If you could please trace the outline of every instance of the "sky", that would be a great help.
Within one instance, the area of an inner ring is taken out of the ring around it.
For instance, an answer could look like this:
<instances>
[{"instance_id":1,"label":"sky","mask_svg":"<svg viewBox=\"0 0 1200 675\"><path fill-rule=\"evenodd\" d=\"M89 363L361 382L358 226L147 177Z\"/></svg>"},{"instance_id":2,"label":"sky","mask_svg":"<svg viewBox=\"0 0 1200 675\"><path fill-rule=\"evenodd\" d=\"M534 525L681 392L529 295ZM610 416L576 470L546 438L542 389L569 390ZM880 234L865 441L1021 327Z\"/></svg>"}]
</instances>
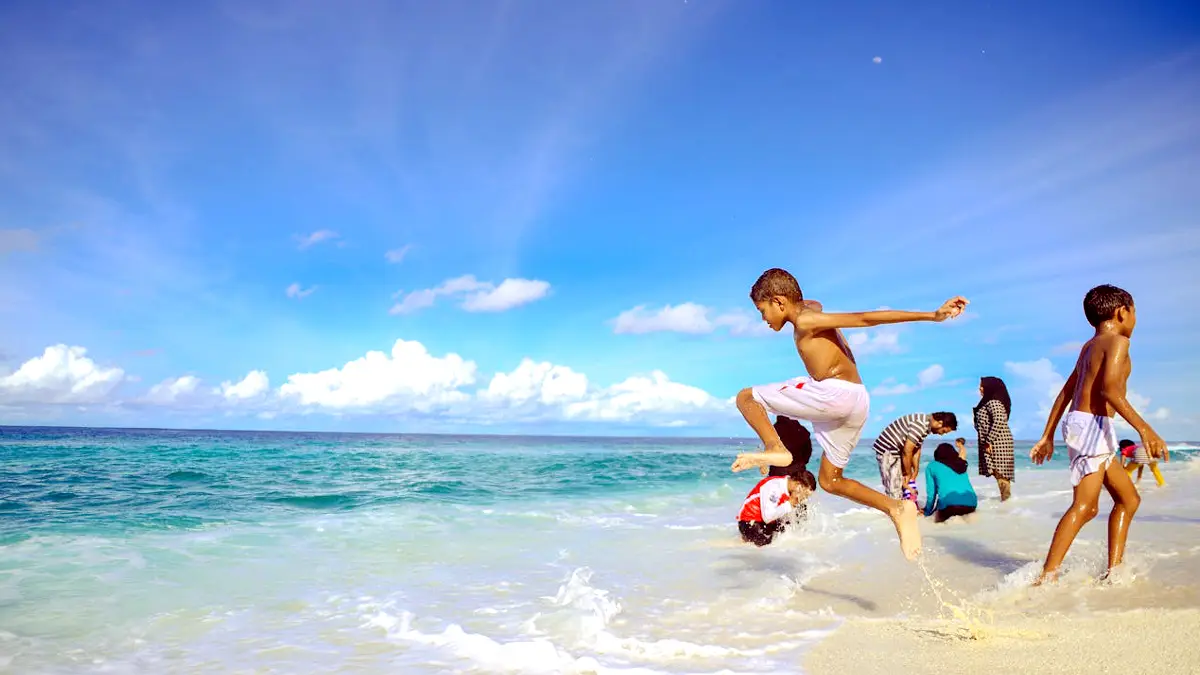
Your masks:
<instances>
[{"instance_id":1,"label":"sky","mask_svg":"<svg viewBox=\"0 0 1200 675\"><path fill-rule=\"evenodd\" d=\"M227 2L9 2L0 7L0 345L0 424L467 433L745 436L750 433L731 401L741 388L804 374L790 337L765 328L747 295L763 270L783 266L829 311L931 310L958 293L972 302L960 320L848 331L872 398L868 437L901 413L950 410L969 439L979 376L1000 376L1012 392L1014 434L1035 439L1082 342L1090 336L1081 301L1090 287L1109 282L1130 290L1138 306L1129 399L1170 440L1200 439L1200 314L1193 304L1200 282L1200 11L1184 3L972 2L947 5L650 0L556 3L231 0Z\"/></svg>"}]
</instances>

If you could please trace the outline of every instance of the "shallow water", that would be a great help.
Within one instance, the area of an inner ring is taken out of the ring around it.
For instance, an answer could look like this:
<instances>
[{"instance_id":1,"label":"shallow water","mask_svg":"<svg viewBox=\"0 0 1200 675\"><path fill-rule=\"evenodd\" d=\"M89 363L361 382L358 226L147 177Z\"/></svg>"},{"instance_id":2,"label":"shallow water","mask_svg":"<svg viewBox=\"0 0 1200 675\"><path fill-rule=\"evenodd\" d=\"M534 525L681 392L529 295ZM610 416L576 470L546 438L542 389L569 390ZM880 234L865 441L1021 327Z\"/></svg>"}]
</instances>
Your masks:
<instances>
[{"instance_id":1,"label":"shallow water","mask_svg":"<svg viewBox=\"0 0 1200 675\"><path fill-rule=\"evenodd\" d=\"M401 436L0 428L0 671L40 672L598 672L689 673L799 671L804 652L848 617L936 616L954 612L948 604L994 622L1011 612L1200 606L1200 468L1195 446L1177 444L1161 490L1149 475L1141 482L1144 504L1131 532L1127 566L1110 585L1094 583L1105 559L1103 519L1086 527L1068 559L1062 585L1028 589L1071 491L1062 457L1037 469L1019 458L1014 500L999 504L995 484L974 475L982 506L975 524L924 524L927 573L902 559L890 523L880 515L822 494L813 499L811 521L763 550L740 544L732 518L757 476L727 470L745 441ZM877 487L873 454L865 446L856 451L848 472Z\"/></svg>"}]
</instances>

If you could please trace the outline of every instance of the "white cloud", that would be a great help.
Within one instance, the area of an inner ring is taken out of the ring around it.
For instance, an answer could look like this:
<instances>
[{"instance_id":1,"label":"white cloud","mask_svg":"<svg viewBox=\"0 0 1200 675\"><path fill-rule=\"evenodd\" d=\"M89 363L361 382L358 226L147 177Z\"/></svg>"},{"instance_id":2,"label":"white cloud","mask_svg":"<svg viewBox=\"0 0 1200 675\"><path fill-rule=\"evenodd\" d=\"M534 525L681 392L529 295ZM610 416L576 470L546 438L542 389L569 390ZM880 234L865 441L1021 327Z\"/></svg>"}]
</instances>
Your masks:
<instances>
[{"instance_id":1,"label":"white cloud","mask_svg":"<svg viewBox=\"0 0 1200 675\"><path fill-rule=\"evenodd\" d=\"M669 305L654 311L648 311L643 304L623 312L614 320L614 332L618 334L642 334L654 332L676 332L692 334L711 333L715 327L708 317L709 308L695 303L688 302L675 306Z\"/></svg>"},{"instance_id":2,"label":"white cloud","mask_svg":"<svg viewBox=\"0 0 1200 675\"><path fill-rule=\"evenodd\" d=\"M721 401L702 389L672 381L662 371L654 371L648 376L634 376L610 387L594 392L588 400L567 404L565 412L568 419L584 419L598 421L630 421L641 418L668 416L670 422L679 423L678 416L682 414L713 413L729 413L731 409L727 401Z\"/></svg>"},{"instance_id":3,"label":"white cloud","mask_svg":"<svg viewBox=\"0 0 1200 675\"><path fill-rule=\"evenodd\" d=\"M341 367L314 373L299 373L291 375L278 391L283 398L293 400L303 406L337 410L381 410L410 408L425 412L436 406L468 398L458 388L475 383L476 364L452 353L440 358L432 356L420 342L397 340L389 354L375 350Z\"/></svg>"},{"instance_id":4,"label":"white cloud","mask_svg":"<svg viewBox=\"0 0 1200 675\"><path fill-rule=\"evenodd\" d=\"M944 378L944 368L939 364L934 364L918 372L917 384L913 385L903 383L897 384L895 378L888 378L872 390L872 395L877 396L902 395L912 393L935 386Z\"/></svg>"},{"instance_id":5,"label":"white cloud","mask_svg":"<svg viewBox=\"0 0 1200 675\"><path fill-rule=\"evenodd\" d=\"M872 59L873 63L878 64L882 63L882 57L878 56L876 56Z\"/></svg>"},{"instance_id":6,"label":"white cloud","mask_svg":"<svg viewBox=\"0 0 1200 675\"><path fill-rule=\"evenodd\" d=\"M152 404L166 406L182 404L186 402L193 401L197 398L200 380L194 376L186 375L176 378L169 378L151 387L145 397L145 401Z\"/></svg>"},{"instance_id":7,"label":"white cloud","mask_svg":"<svg viewBox=\"0 0 1200 675\"><path fill-rule=\"evenodd\" d=\"M235 384L228 381L222 383L219 391L226 400L233 401L241 401L256 398L265 394L269 389L269 379L266 373L260 370L254 370L249 373L239 382Z\"/></svg>"},{"instance_id":8,"label":"white cloud","mask_svg":"<svg viewBox=\"0 0 1200 675\"><path fill-rule=\"evenodd\" d=\"M845 338L855 355L888 354L896 354L903 351L899 341L899 333L896 329L880 328L869 330L855 330L845 331Z\"/></svg>"},{"instance_id":9,"label":"white cloud","mask_svg":"<svg viewBox=\"0 0 1200 675\"><path fill-rule=\"evenodd\" d=\"M650 310L643 304L620 313L613 322L615 334L643 334L655 332L675 332L689 334L708 334L724 326L731 335L766 335L773 331L758 317L745 312L732 311L714 316L714 309L690 301L677 305L667 305L655 310Z\"/></svg>"},{"instance_id":10,"label":"white cloud","mask_svg":"<svg viewBox=\"0 0 1200 675\"><path fill-rule=\"evenodd\" d=\"M588 394L588 380L586 376L567 367L544 362L537 363L526 357L512 373L498 373L494 375L486 390L479 392L482 399L494 401L502 401L521 404L533 401L547 405L551 405L580 400Z\"/></svg>"},{"instance_id":11,"label":"white cloud","mask_svg":"<svg viewBox=\"0 0 1200 675\"><path fill-rule=\"evenodd\" d=\"M413 246L411 244L407 244L399 248L390 250L385 253L385 258L389 263L396 264L402 262Z\"/></svg>"},{"instance_id":12,"label":"white cloud","mask_svg":"<svg viewBox=\"0 0 1200 675\"><path fill-rule=\"evenodd\" d=\"M297 237L299 249L305 249L322 242L332 240L339 237L337 232L330 230L318 230L306 235Z\"/></svg>"},{"instance_id":13,"label":"white cloud","mask_svg":"<svg viewBox=\"0 0 1200 675\"><path fill-rule=\"evenodd\" d=\"M39 241L36 233L29 229L0 229L0 258L11 252L32 252L37 250Z\"/></svg>"},{"instance_id":14,"label":"white cloud","mask_svg":"<svg viewBox=\"0 0 1200 675\"><path fill-rule=\"evenodd\" d=\"M921 371L918 375L918 386L923 388L931 386L935 384L943 378L944 374L944 368L939 364L934 364Z\"/></svg>"},{"instance_id":15,"label":"white cloud","mask_svg":"<svg viewBox=\"0 0 1200 675\"><path fill-rule=\"evenodd\" d=\"M45 348L41 356L29 359L16 371L0 378L0 402L16 404L41 404L94 403L104 401L125 377L124 370L115 367L109 368L100 367L86 355L87 350L82 347L59 344Z\"/></svg>"},{"instance_id":16,"label":"white cloud","mask_svg":"<svg viewBox=\"0 0 1200 675\"><path fill-rule=\"evenodd\" d=\"M1057 355L1078 355L1083 346L1083 342L1075 341L1068 341L1057 346L1052 350L1052 354Z\"/></svg>"},{"instance_id":17,"label":"white cloud","mask_svg":"<svg viewBox=\"0 0 1200 675\"><path fill-rule=\"evenodd\" d=\"M671 381L663 372L655 371L646 376L634 376L608 387L593 387L585 375L567 367L525 359L513 372L496 374L487 389L479 391L478 400L481 406L476 414L506 419L595 421L600 422L639 422L655 426L679 427L701 422L711 422L715 415L736 415L736 409L732 400L721 400L698 388Z\"/></svg>"},{"instance_id":18,"label":"white cloud","mask_svg":"<svg viewBox=\"0 0 1200 675\"><path fill-rule=\"evenodd\" d=\"M1171 413L1168 408L1162 407L1155 409L1150 408L1151 399L1129 389L1126 393L1126 397L1131 406L1149 423L1167 421L1170 417ZM1114 420L1117 427L1127 431L1132 430L1132 426L1127 423L1124 419L1117 415Z\"/></svg>"},{"instance_id":19,"label":"white cloud","mask_svg":"<svg viewBox=\"0 0 1200 675\"><path fill-rule=\"evenodd\" d=\"M286 294L288 298L302 299L316 291L316 285L307 289L302 288L299 283L292 283L286 290Z\"/></svg>"},{"instance_id":20,"label":"white cloud","mask_svg":"<svg viewBox=\"0 0 1200 675\"><path fill-rule=\"evenodd\" d=\"M517 278L504 279L499 285L477 280L472 274L447 280L435 288L415 290L406 294L396 293L404 297L390 309L390 314L406 314L432 306L439 296L462 296L461 308L470 312L496 312L503 311L541 299L549 293L550 284L546 281Z\"/></svg>"},{"instance_id":21,"label":"white cloud","mask_svg":"<svg viewBox=\"0 0 1200 675\"><path fill-rule=\"evenodd\" d=\"M482 289L468 296L462 303L462 309L471 312L500 312L541 299L549 293L550 283L540 280L514 279L505 279L498 287Z\"/></svg>"}]
</instances>

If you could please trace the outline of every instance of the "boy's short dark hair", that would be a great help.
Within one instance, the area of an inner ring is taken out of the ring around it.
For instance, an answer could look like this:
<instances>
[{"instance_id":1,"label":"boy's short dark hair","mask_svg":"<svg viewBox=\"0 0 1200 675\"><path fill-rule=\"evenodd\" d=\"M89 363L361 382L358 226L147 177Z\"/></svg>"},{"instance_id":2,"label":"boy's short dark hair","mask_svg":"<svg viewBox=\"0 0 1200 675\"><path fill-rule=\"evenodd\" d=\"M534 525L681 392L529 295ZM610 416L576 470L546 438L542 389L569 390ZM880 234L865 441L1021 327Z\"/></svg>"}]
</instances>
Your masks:
<instances>
[{"instance_id":1,"label":"boy's short dark hair","mask_svg":"<svg viewBox=\"0 0 1200 675\"><path fill-rule=\"evenodd\" d=\"M1092 288L1085 296L1083 304L1086 318L1090 325L1097 327L1104 322L1114 318L1117 310L1122 307L1132 308L1134 304L1133 298L1127 291L1112 285L1104 284Z\"/></svg>"},{"instance_id":2,"label":"boy's short dark hair","mask_svg":"<svg viewBox=\"0 0 1200 675\"><path fill-rule=\"evenodd\" d=\"M931 415L931 419L940 423L950 431L953 431L957 429L957 419L955 414L951 412L936 412Z\"/></svg>"},{"instance_id":3,"label":"boy's short dark hair","mask_svg":"<svg viewBox=\"0 0 1200 675\"><path fill-rule=\"evenodd\" d=\"M803 301L803 295L796 279L788 272L780 268L772 268L762 273L753 285L750 292L750 298L756 304L766 301L775 296L783 296L796 303Z\"/></svg>"},{"instance_id":4,"label":"boy's short dark hair","mask_svg":"<svg viewBox=\"0 0 1200 675\"><path fill-rule=\"evenodd\" d=\"M966 441L966 439L962 437L959 437L955 439L955 443L961 443L965 445Z\"/></svg>"}]
</instances>

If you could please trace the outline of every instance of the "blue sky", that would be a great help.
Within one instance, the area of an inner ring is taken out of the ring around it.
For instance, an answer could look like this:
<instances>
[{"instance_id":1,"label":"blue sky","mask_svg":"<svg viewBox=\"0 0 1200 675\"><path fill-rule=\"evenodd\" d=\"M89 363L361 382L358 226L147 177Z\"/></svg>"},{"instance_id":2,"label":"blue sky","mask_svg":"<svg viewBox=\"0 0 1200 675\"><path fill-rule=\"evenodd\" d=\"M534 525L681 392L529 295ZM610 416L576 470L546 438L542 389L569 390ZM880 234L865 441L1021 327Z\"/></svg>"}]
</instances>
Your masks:
<instances>
[{"instance_id":1,"label":"blue sky","mask_svg":"<svg viewBox=\"0 0 1200 675\"><path fill-rule=\"evenodd\" d=\"M828 310L931 309L956 293L973 301L963 321L874 330L854 336L873 403L868 435L905 411L948 409L969 416L980 375L1005 377L1014 396L1014 431L1035 437L1051 392L1073 365L1072 345L1089 337L1080 299L1098 282L1124 285L1138 301L1140 325L1134 339L1133 400L1170 439L1200 439L1200 359L1192 346L1200 318L1190 302L1200 287L1200 13L1182 3L984 3L922 8L870 2L828 8L783 2L641 1L591 3L201 2L172 6L156 3L5 3L0 16L0 374L0 423L468 432L746 434L730 399L741 387L802 374L789 337L763 331L747 298L748 287L766 267L785 266Z\"/></svg>"}]
</instances>

